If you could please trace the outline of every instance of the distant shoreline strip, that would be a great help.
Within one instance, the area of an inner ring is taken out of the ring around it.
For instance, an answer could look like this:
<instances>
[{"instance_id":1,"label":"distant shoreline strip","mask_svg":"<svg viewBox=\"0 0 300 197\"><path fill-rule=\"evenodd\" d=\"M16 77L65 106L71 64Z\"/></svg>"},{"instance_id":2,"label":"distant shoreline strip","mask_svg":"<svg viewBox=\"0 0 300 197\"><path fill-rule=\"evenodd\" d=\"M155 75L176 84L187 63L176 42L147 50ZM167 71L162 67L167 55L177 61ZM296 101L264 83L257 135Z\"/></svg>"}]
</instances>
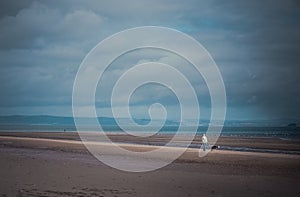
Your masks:
<instances>
[{"instance_id":1,"label":"distant shoreline strip","mask_svg":"<svg viewBox=\"0 0 300 197\"><path fill-rule=\"evenodd\" d=\"M284 154L295 155L300 155L300 151L296 150L287 150L269 149L255 148L241 147L221 146L216 146L216 150L226 151L243 152L264 153ZM0 139L9 140L23 140L40 141L44 141L51 142L51 141L60 143L73 144L84 144L80 141L74 140L55 139L43 138L22 137L9 136L0 136ZM125 142L119 143L121 142L115 142L116 144L125 145L135 146L148 147L157 147L162 146L165 144L155 143L151 144L147 144L140 142L135 143L131 142ZM189 149L195 150L200 149L200 145L190 144ZM180 144L177 145L179 146L169 146L167 147L174 148L185 148L180 146ZM103 142L96 142L95 143L103 144L107 144L109 143Z\"/></svg>"}]
</instances>

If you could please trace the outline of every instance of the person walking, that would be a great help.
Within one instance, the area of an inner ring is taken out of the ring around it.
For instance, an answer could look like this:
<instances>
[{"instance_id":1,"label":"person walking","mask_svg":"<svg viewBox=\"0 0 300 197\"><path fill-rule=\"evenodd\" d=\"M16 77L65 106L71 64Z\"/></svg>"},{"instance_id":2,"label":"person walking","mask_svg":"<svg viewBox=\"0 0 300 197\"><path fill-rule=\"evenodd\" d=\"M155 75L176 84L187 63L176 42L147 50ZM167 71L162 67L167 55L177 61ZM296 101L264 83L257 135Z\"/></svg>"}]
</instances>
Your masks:
<instances>
[{"instance_id":1,"label":"person walking","mask_svg":"<svg viewBox=\"0 0 300 197\"><path fill-rule=\"evenodd\" d=\"M206 151L207 142L208 142L207 138L205 134L203 134L202 139L202 145L203 151Z\"/></svg>"}]
</instances>

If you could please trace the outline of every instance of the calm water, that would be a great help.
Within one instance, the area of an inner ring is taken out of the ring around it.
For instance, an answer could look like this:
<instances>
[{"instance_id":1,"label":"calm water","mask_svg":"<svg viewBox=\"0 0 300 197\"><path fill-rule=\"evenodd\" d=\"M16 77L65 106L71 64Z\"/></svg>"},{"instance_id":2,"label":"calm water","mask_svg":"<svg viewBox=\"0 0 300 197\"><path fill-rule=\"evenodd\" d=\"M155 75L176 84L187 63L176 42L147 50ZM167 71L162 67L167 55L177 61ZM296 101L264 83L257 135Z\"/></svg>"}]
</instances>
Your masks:
<instances>
[{"instance_id":1,"label":"calm water","mask_svg":"<svg viewBox=\"0 0 300 197\"><path fill-rule=\"evenodd\" d=\"M300 127L223 127L221 134L221 136L259 137L275 137L289 139L300 139ZM19 131L24 132L76 132L76 127L73 125L62 125L58 124L50 125L35 124L31 125L0 125L0 131L5 132ZM177 132L178 126L165 126L160 130L158 134L173 134ZM120 133L124 132L117 126L104 126L103 129L107 132L113 132ZM197 133L197 134L201 134L207 131L207 127L199 127ZM131 131L140 132L144 132L156 130L158 128L148 128L143 131L137 131L132 127ZM92 126L86 126L86 131L97 131L97 128ZM191 132L190 128L187 126L183 128L183 132L187 134Z\"/></svg>"}]
</instances>

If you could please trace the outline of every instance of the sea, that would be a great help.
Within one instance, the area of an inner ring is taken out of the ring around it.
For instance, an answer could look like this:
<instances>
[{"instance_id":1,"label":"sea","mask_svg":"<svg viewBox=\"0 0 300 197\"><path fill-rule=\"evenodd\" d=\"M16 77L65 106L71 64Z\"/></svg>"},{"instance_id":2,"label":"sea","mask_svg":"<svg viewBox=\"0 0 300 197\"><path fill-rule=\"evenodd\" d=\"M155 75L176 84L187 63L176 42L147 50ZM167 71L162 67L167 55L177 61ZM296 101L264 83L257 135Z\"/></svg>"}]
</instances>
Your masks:
<instances>
[{"instance_id":1,"label":"sea","mask_svg":"<svg viewBox=\"0 0 300 197\"><path fill-rule=\"evenodd\" d=\"M218 135L226 137L266 137L279 138L287 140L300 140L300 124L296 122L289 123L287 120L286 123L275 120L271 121L227 121L221 130L221 133L217 132L220 130L220 126L212 126L212 131L209 133L213 135ZM0 116L0 132L77 132L73 117L43 116ZM164 127L143 127L143 130L129 125L126 127L132 132L152 132L157 130L157 134L176 134L179 130L179 123L172 121L166 121ZM101 117L98 121L103 131L113 133L125 133L124 129L121 129L113 118ZM202 121L199 125L196 134L201 135L206 132L210 121ZM89 124L90 120L89 118L84 118L86 131L98 131L99 129L98 125L94 126ZM182 125L180 132L183 134L195 133L189 125ZM145 125L150 120L142 119L135 119L137 124ZM126 122L126 119L121 121Z\"/></svg>"}]
</instances>

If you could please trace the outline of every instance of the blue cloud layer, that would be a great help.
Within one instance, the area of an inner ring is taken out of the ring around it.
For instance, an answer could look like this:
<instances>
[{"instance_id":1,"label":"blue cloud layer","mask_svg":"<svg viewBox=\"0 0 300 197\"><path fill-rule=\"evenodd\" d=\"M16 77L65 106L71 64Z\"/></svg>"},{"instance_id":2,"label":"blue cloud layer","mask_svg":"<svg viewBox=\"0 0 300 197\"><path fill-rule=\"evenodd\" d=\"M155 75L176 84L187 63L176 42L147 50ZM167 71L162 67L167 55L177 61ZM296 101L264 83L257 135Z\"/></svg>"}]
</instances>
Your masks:
<instances>
[{"instance_id":1,"label":"blue cloud layer","mask_svg":"<svg viewBox=\"0 0 300 197\"><path fill-rule=\"evenodd\" d=\"M300 4L296 1L228 1L224 2L214 1L129 1L53 1L6 1L1 1L0 27L0 114L38 114L71 115L71 103L72 87L76 72L85 54L100 41L112 34L128 28L146 25L155 25L171 27L187 33L204 45L214 58L220 69L224 79L228 100L228 119L239 119L300 118L300 113L298 109L300 105L300 80L298 76L300 72L300 36L299 12ZM145 102L136 102L137 110L150 103L149 99L144 99ZM209 102L204 90L203 96L206 100L202 106L209 111ZM105 110L107 101L101 99L97 105ZM173 62L171 58L160 61L166 61ZM146 58L141 55L142 62ZM168 99L165 95L161 99Z\"/></svg>"}]
</instances>

